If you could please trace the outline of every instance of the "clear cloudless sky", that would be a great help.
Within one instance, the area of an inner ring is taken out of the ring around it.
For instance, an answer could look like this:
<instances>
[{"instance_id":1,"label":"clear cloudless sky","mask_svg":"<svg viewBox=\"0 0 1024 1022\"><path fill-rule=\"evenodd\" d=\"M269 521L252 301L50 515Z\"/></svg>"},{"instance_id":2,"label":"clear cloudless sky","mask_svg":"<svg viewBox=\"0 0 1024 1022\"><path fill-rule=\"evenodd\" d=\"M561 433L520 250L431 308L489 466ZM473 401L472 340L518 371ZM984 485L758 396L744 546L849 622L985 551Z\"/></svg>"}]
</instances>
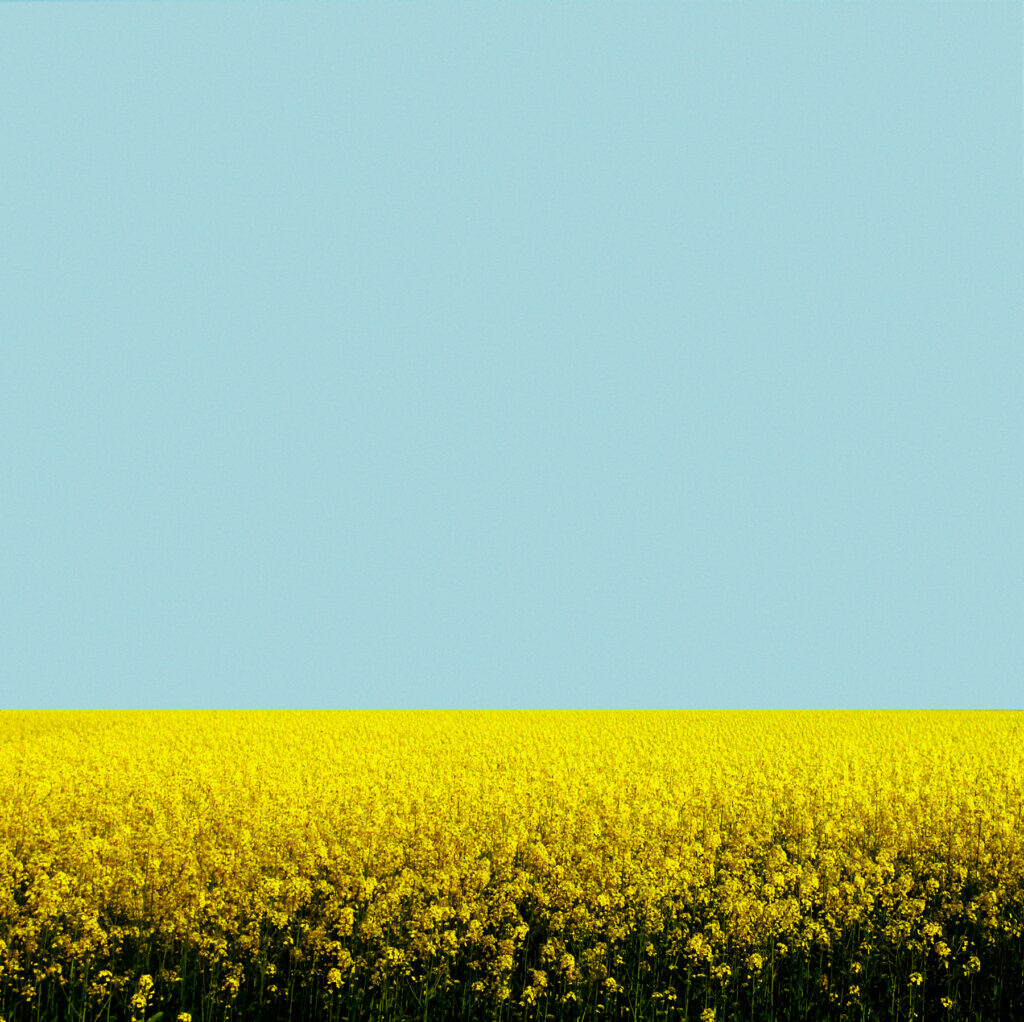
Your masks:
<instances>
[{"instance_id":1,"label":"clear cloudless sky","mask_svg":"<svg viewBox=\"0 0 1024 1022\"><path fill-rule=\"evenodd\" d=\"M0 704L2 708L1021 708L1024 682L1024 180L1021 3L4 5L0 11Z\"/></svg>"}]
</instances>

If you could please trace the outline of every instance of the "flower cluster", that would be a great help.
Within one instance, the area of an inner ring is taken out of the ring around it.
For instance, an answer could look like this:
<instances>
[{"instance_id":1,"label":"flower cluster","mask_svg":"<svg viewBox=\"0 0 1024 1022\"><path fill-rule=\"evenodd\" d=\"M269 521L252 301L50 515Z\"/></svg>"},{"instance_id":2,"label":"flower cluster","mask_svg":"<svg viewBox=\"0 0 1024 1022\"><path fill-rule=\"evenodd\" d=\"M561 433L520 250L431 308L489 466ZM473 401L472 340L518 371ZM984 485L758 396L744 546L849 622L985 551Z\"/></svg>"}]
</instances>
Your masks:
<instances>
[{"instance_id":1,"label":"flower cluster","mask_svg":"<svg viewBox=\"0 0 1024 1022\"><path fill-rule=\"evenodd\" d=\"M498 1010L528 1019L785 1017L813 1006L821 1018L927 1014L970 1018L1020 995L1024 862L1024 714L636 713L3 713L0 720L0 1015L9 1022L64 1017L215 1019L493 1017Z\"/></svg>"}]
</instances>

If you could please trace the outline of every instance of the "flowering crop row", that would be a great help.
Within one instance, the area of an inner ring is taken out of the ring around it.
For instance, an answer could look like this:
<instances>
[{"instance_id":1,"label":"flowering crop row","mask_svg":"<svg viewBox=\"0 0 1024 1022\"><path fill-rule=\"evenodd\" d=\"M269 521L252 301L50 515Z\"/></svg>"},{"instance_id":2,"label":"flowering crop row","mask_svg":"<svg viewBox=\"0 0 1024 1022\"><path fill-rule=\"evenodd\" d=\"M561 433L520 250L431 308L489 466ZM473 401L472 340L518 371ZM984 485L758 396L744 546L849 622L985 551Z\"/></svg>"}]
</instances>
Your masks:
<instances>
[{"instance_id":1,"label":"flowering crop row","mask_svg":"<svg viewBox=\"0 0 1024 1022\"><path fill-rule=\"evenodd\" d=\"M3 713L0 722L0 1022L189 1020L524 1019L1024 1019L1024 713L297 713Z\"/></svg>"}]
</instances>

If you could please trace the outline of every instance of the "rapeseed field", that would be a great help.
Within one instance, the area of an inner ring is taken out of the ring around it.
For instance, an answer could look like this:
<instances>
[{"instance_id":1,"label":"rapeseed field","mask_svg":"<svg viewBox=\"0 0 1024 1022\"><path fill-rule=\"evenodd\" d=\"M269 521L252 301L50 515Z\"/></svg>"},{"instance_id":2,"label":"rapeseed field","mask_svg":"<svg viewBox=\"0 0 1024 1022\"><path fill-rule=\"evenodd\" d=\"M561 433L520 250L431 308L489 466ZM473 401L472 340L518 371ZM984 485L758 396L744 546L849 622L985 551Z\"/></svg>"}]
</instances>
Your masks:
<instances>
[{"instance_id":1,"label":"rapeseed field","mask_svg":"<svg viewBox=\"0 0 1024 1022\"><path fill-rule=\"evenodd\" d=\"M0 713L0 1018L5 1022L264 1022L523 1019L796 1020L1024 1019L1024 713L14 713Z\"/></svg>"}]
</instances>

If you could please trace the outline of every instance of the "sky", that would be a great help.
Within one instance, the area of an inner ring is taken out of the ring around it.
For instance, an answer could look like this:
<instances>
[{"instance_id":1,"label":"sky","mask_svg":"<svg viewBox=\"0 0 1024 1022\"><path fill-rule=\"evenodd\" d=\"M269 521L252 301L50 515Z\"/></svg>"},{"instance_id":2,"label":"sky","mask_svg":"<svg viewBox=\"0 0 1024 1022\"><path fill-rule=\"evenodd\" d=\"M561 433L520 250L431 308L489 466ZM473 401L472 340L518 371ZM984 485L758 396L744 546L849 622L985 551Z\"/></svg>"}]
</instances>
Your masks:
<instances>
[{"instance_id":1,"label":"sky","mask_svg":"<svg viewBox=\"0 0 1024 1022\"><path fill-rule=\"evenodd\" d=\"M1024 703L1024 171L1021 3L935 3L254 5L6 4L0 17L0 709L1019 709Z\"/></svg>"}]
</instances>

